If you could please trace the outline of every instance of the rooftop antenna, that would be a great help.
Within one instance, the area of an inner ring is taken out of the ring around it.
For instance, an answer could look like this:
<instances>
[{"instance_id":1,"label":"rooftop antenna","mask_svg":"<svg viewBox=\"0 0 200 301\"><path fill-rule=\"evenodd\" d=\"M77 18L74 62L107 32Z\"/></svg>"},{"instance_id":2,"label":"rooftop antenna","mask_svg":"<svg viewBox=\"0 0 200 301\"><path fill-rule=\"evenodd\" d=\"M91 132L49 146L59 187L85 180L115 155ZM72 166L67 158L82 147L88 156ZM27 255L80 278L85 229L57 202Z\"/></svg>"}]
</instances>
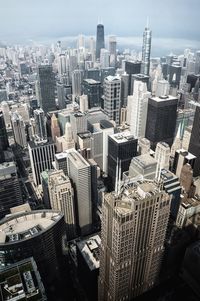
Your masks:
<instances>
[{"instance_id":1,"label":"rooftop antenna","mask_svg":"<svg viewBox=\"0 0 200 301\"><path fill-rule=\"evenodd\" d=\"M147 16L146 23L146 27L148 30L149 26L149 16Z\"/></svg>"}]
</instances>

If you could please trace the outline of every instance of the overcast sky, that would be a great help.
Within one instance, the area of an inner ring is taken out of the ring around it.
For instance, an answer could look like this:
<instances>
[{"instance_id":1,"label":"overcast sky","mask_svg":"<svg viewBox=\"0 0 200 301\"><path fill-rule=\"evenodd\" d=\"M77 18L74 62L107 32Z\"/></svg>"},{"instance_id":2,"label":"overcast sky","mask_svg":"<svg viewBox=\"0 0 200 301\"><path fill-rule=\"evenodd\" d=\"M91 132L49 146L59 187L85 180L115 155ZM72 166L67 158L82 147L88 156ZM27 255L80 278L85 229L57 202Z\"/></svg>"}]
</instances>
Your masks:
<instances>
[{"instance_id":1,"label":"overcast sky","mask_svg":"<svg viewBox=\"0 0 200 301\"><path fill-rule=\"evenodd\" d=\"M82 33L88 35L95 35L96 31L96 26L99 16L102 20L105 27L105 34L115 34L119 36L141 36L148 16L154 37L163 38L180 38L185 39L200 40L199 20L200 14L200 0L97 0L4 0L0 0L0 40L13 41L20 40L43 38L54 38Z\"/></svg>"}]
</instances>

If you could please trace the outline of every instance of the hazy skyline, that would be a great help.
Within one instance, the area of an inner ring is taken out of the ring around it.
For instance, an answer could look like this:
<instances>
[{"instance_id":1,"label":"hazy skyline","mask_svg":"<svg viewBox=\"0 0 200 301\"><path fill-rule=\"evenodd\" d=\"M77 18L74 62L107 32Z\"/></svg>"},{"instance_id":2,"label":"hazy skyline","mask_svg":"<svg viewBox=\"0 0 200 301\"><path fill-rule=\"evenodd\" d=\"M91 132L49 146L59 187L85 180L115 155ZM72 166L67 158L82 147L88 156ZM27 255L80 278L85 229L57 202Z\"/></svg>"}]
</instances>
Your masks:
<instances>
[{"instance_id":1,"label":"hazy skyline","mask_svg":"<svg viewBox=\"0 0 200 301\"><path fill-rule=\"evenodd\" d=\"M143 0L111 1L101 0L100 1L88 0L83 1L61 0L54 1L48 0L22 0L18 1L14 0L8 0L5 3L1 0L1 12L0 25L1 29L0 36L0 41L24 41L30 39L53 38L64 36L73 36L82 33L88 35L96 35L96 27L99 17L101 18L105 27L105 34L115 34L119 36L141 36L145 25L147 16L149 16L150 26L153 32L153 37L158 38L180 38L190 40L200 40L200 35L197 24L199 16L199 0L170 0L166 1L154 0Z\"/></svg>"}]
</instances>

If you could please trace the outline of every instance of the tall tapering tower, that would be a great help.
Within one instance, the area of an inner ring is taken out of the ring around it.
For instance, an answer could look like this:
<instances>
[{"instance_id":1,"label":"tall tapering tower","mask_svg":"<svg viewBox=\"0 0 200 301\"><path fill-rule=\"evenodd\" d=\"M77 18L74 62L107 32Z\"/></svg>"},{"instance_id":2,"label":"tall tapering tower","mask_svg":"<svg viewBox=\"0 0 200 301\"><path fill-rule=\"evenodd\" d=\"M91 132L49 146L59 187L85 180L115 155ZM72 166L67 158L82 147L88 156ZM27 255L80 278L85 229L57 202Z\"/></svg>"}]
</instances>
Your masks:
<instances>
[{"instance_id":1,"label":"tall tapering tower","mask_svg":"<svg viewBox=\"0 0 200 301\"><path fill-rule=\"evenodd\" d=\"M148 20L145 29L143 33L143 38L142 55L142 60L141 73L147 75L149 75L150 63L151 44L152 32L149 27Z\"/></svg>"},{"instance_id":2,"label":"tall tapering tower","mask_svg":"<svg viewBox=\"0 0 200 301\"><path fill-rule=\"evenodd\" d=\"M100 50L103 48L105 48L104 35L104 25L100 24L98 24L97 27L96 43L96 59L100 59Z\"/></svg>"}]
</instances>

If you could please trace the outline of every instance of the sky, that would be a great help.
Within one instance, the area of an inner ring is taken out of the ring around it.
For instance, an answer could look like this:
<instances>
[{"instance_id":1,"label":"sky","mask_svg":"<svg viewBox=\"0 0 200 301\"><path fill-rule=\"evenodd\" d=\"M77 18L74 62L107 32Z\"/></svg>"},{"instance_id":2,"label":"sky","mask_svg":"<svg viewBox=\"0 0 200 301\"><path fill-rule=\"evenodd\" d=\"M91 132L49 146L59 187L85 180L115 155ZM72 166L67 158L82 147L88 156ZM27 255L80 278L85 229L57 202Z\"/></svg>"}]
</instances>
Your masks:
<instances>
[{"instance_id":1,"label":"sky","mask_svg":"<svg viewBox=\"0 0 200 301\"><path fill-rule=\"evenodd\" d=\"M79 34L92 35L96 35L96 26L99 18L102 20L105 28L105 35L114 34L120 37L137 37L141 36L145 26L147 17L149 17L149 23L153 33L153 37L157 39L183 39L187 40L200 41L199 21L200 11L199 5L200 0L102 0L5 0L0 0L0 41L10 42L23 41L42 39L50 39L67 36L74 36Z\"/></svg>"}]
</instances>

